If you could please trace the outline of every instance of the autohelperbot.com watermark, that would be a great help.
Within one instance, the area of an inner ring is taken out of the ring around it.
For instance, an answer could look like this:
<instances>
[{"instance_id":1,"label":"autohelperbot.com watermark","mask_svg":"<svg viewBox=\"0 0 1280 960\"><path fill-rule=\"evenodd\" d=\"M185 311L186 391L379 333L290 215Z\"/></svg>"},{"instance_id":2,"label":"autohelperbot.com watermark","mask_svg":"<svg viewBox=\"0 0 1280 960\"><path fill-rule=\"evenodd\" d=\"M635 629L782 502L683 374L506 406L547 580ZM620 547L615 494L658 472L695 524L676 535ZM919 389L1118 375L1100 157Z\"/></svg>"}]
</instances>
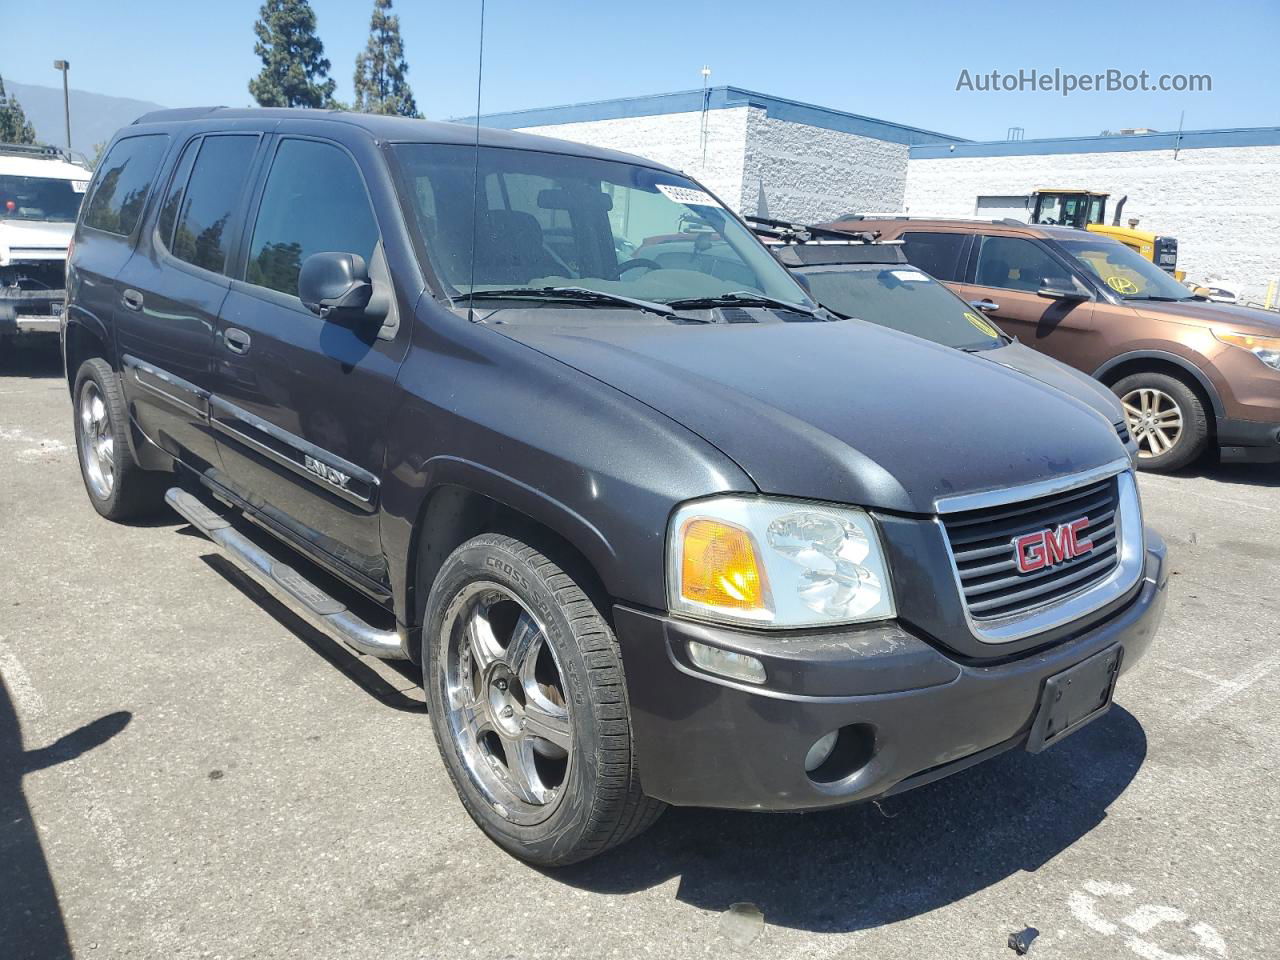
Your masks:
<instances>
[{"instance_id":1,"label":"autohelperbot.com watermark","mask_svg":"<svg viewBox=\"0 0 1280 960\"><path fill-rule=\"evenodd\" d=\"M1092 73L1077 73L1055 68L1051 70L1025 68L1010 72L961 70L955 88L957 92L1034 92L1057 93L1065 97L1077 92L1212 92L1214 80L1210 74L1175 73L1155 73L1145 70L1135 72L1115 69Z\"/></svg>"}]
</instances>

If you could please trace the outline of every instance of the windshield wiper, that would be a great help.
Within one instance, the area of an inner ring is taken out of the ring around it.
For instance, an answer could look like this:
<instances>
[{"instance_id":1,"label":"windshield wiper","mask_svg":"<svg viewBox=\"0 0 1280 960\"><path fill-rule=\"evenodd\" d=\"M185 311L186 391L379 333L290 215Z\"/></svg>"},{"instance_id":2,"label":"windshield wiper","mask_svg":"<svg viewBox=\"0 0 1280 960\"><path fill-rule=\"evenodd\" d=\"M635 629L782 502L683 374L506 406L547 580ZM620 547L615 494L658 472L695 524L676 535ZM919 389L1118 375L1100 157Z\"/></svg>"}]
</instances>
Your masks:
<instances>
[{"instance_id":1,"label":"windshield wiper","mask_svg":"<svg viewBox=\"0 0 1280 960\"><path fill-rule=\"evenodd\" d=\"M665 304L628 297L624 295L582 287L566 286L546 286L542 287L516 287L485 290L476 290L458 295L455 300L500 299L523 299L562 300L620 304L667 317L677 317L676 310Z\"/></svg>"},{"instance_id":2,"label":"windshield wiper","mask_svg":"<svg viewBox=\"0 0 1280 960\"><path fill-rule=\"evenodd\" d=\"M817 311L809 307L759 293L748 291L737 291L728 293L704 297L684 298L665 301L671 307L690 309L712 308L719 306L772 306L817 317Z\"/></svg>"}]
</instances>

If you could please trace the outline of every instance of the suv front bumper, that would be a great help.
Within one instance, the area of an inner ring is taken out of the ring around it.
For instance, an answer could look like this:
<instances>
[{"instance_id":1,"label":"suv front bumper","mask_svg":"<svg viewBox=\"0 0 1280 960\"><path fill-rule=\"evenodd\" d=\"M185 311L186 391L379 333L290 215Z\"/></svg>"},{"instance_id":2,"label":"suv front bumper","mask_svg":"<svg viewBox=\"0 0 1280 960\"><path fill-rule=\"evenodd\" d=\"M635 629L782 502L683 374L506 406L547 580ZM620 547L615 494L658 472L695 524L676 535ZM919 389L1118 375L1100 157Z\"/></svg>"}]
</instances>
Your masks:
<instances>
[{"instance_id":1,"label":"suv front bumper","mask_svg":"<svg viewBox=\"0 0 1280 960\"><path fill-rule=\"evenodd\" d=\"M65 290L28 290L0 287L0 335L20 333L59 333L66 296Z\"/></svg>"},{"instance_id":2,"label":"suv front bumper","mask_svg":"<svg viewBox=\"0 0 1280 960\"><path fill-rule=\"evenodd\" d=\"M993 664L953 659L894 621L804 635L770 634L691 622L615 606L615 627L622 651L641 786L647 794L676 805L747 809L798 810L836 806L888 795L943 777L1010 748L1027 744L1046 679L1118 644L1123 671L1135 664L1151 643L1167 598L1166 547L1157 533L1147 529L1145 572L1131 600L1101 624L1044 650ZM768 680L760 687L701 672L687 657L689 639L754 656L765 664ZM805 772L805 756L817 739L842 727L859 731L852 772L830 782L816 782Z\"/></svg>"}]
</instances>

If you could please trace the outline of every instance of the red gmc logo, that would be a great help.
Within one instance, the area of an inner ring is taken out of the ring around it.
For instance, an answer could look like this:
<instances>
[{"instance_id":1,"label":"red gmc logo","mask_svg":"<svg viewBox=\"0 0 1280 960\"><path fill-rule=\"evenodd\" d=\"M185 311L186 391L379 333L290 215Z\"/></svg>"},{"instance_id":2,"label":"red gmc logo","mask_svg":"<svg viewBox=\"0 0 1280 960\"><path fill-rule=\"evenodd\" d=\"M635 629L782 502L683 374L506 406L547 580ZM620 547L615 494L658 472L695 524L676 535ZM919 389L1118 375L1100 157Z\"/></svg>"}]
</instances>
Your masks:
<instances>
[{"instance_id":1,"label":"red gmc logo","mask_svg":"<svg viewBox=\"0 0 1280 960\"><path fill-rule=\"evenodd\" d=\"M1016 537L1012 540L1018 572L1025 574L1035 572L1087 554L1093 550L1093 543L1082 535L1089 522L1087 516L1073 521L1062 524L1052 530L1044 530Z\"/></svg>"}]
</instances>

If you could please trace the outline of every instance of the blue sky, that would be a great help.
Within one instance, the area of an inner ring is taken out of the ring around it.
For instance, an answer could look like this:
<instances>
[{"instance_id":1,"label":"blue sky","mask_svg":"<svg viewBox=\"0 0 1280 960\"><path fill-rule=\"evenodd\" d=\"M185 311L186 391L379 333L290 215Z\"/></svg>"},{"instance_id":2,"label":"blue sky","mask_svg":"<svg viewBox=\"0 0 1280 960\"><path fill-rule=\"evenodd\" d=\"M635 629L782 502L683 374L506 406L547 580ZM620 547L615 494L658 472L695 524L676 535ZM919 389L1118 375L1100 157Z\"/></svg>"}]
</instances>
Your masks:
<instances>
[{"instance_id":1,"label":"blue sky","mask_svg":"<svg viewBox=\"0 0 1280 960\"><path fill-rule=\"evenodd\" d=\"M1002 139L1010 126L1023 126L1028 137L1083 135L1130 125L1174 129L1184 109L1187 128L1280 125L1280 4L1272 0L1140 3L1089 0L1057 5L1057 16L1041 16L1036 2L899 2L742 0L624 3L599 0L489 0L483 109L488 112L689 89L700 85L699 67L712 66L712 84L728 84L976 139ZM0 72L20 82L57 85L52 59L70 59L74 88L168 104L249 104L246 82L259 66L252 49L257 0L224 0L201 4L138 0L123 4L88 0L42 0L40 20L48 27L5 46ZM470 114L474 100L479 0L398 0L394 10L400 15L413 88L420 107L432 119ZM959 74L1034 68L1089 73L1108 69L1212 75L1213 91L1206 93L957 93ZM360 0L312 0L341 99L350 97L353 60L366 41L370 3Z\"/></svg>"}]
</instances>

